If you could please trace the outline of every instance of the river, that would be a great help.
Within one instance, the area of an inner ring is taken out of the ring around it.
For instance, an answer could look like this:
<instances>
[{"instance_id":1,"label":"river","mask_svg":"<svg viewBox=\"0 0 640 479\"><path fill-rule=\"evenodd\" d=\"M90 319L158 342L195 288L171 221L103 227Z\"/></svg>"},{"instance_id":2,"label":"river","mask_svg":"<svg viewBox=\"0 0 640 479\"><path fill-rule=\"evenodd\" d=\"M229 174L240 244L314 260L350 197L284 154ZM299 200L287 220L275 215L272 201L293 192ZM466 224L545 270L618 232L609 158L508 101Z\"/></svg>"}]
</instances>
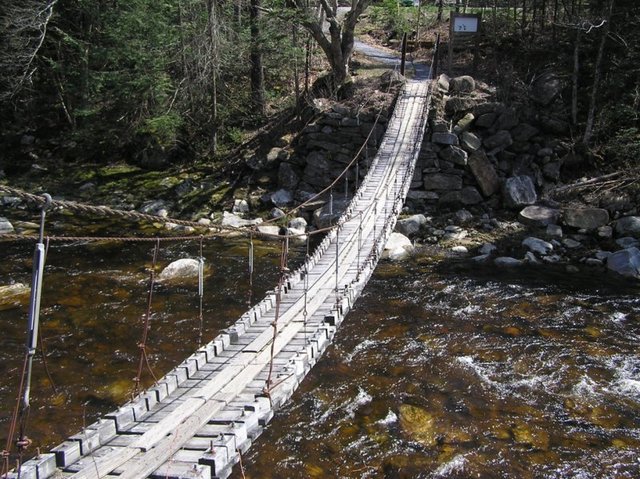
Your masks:
<instances>
[{"instance_id":1,"label":"river","mask_svg":"<svg viewBox=\"0 0 640 479\"><path fill-rule=\"evenodd\" d=\"M286 406L280 410L243 459L245 478L423 478L431 477L582 478L640 478L640 323L638 287L607 276L579 276L547 267L506 271L483 269L460 260L424 253L401 263L382 262L352 313L346 318L333 343ZM56 387L52 388L41 359L36 360L32 409L27 432L37 447L49 448L126 400L132 390L147 299L148 274L154 243L60 243L52 242L49 250L42 303L42 330L48 366ZM152 371L159 377L196 348L199 329L197 284L158 284L154 290L148 352ZM249 290L246 270L247 239L205 241L206 274L203 336L208 341L245 311ZM24 348L26 303L0 310L1 428L5 435L10 411L14 404ZM32 243L2 243L0 283L29 282ZM275 244L262 243L257 249L254 301L274 286L279 252ZM158 268L180 257L198 257L199 241L161 244ZM152 383L151 373L145 369L144 384ZM244 477L237 465L232 478ZM293 248L300 260L303 244Z\"/></svg>"}]
</instances>

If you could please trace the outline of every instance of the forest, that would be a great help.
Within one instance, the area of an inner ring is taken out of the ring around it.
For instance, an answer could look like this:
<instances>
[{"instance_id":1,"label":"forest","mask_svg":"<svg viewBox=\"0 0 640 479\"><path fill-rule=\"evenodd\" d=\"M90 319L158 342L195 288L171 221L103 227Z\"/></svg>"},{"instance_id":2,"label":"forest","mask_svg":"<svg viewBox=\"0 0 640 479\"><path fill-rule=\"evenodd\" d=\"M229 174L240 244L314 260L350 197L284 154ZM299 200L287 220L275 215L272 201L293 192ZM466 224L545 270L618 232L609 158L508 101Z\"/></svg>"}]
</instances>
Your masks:
<instances>
[{"instance_id":1,"label":"forest","mask_svg":"<svg viewBox=\"0 0 640 479\"><path fill-rule=\"evenodd\" d=\"M571 115L571 139L588 157L618 163L636 162L640 152L640 62L639 43L640 8L634 0L437 0L410 7L394 0L343 2L351 11L344 19L336 20L337 0L313 2L298 0L164 0L99 1L93 0L6 0L0 7L0 116L3 126L1 140L5 154L0 167L7 173L28 169L33 161L20 148L37 141L45 157L78 162L144 161L153 166L155 156L181 162L200 160L215 163L251 136L251 132L282 114L290 114L314 93L312 86L325 69L331 72L336 87L353 80L347 71L355 34L367 30L383 44L405 33L416 40L430 40L439 29L446 39L449 11L482 11L484 36L480 47L481 73L507 97L547 68L560 74L566 87L563 94ZM321 27L325 19L334 20L329 28Z\"/></svg>"}]
</instances>

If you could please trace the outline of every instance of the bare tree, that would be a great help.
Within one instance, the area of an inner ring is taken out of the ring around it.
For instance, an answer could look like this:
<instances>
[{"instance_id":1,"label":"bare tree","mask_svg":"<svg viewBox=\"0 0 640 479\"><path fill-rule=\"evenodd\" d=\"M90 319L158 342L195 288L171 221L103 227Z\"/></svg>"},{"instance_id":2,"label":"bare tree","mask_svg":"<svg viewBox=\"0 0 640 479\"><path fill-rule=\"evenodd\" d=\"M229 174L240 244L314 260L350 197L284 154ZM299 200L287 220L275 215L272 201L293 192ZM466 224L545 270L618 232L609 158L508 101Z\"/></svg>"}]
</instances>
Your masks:
<instances>
[{"instance_id":1,"label":"bare tree","mask_svg":"<svg viewBox=\"0 0 640 479\"><path fill-rule=\"evenodd\" d=\"M296 9L299 14L300 23L311 35L323 51L331 67L334 82L338 86L342 85L347 79L349 75L349 61L353 52L354 44L354 32L358 19L372 0L352 0L350 9L343 15L339 15L338 0L319 0L318 8L316 8L306 0L291 0L292 7ZM328 23L328 28L324 28L323 15Z\"/></svg>"},{"instance_id":2,"label":"bare tree","mask_svg":"<svg viewBox=\"0 0 640 479\"><path fill-rule=\"evenodd\" d=\"M58 0L49 0L45 3L32 0L10 0L3 6L0 21L1 40L0 55L0 101L12 100L19 93L30 83L33 75L38 67L37 61L38 55L47 35L47 30L54 11L54 7Z\"/></svg>"}]
</instances>

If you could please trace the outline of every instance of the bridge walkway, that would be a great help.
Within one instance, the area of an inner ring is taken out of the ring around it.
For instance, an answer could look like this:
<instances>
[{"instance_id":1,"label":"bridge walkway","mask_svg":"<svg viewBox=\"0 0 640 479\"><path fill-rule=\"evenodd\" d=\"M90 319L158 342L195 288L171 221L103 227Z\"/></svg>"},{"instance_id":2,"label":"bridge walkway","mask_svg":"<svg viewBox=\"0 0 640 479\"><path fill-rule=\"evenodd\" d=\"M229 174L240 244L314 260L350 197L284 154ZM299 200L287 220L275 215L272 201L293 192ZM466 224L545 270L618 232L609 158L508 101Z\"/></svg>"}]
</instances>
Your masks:
<instances>
[{"instance_id":1,"label":"bridge walkway","mask_svg":"<svg viewBox=\"0 0 640 479\"><path fill-rule=\"evenodd\" d=\"M227 478L240 457L260 435L274 413L291 395L309 370L318 360L367 283L393 229L412 179L426 124L430 82L409 81L399 97L384 138L367 176L339 221L300 268L283 276L282 283L206 346L201 348L138 397L89 426L50 451L22 464L20 479L118 477L122 479L157 478Z\"/></svg>"}]
</instances>

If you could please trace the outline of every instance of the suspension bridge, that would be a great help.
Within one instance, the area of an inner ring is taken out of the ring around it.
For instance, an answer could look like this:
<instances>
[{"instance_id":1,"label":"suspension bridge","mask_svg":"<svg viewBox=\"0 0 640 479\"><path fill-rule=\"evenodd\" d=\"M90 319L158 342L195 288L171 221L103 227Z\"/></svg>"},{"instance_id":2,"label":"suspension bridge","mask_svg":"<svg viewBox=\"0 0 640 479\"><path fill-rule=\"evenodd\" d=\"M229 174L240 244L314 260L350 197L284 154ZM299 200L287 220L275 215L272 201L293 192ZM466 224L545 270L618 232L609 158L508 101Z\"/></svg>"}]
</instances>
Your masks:
<instances>
[{"instance_id":1,"label":"suspension bridge","mask_svg":"<svg viewBox=\"0 0 640 479\"><path fill-rule=\"evenodd\" d=\"M384 138L364 180L355 193L346 210L317 247L297 270L289 271L284 245L278 286L209 343L203 346L135 399L101 418L50 451L23 463L5 477L27 479L67 478L88 479L108 477L133 478L226 478L277 410L293 393L308 371L318 360L366 285L393 230L412 180L427 122L431 83L423 80L409 80L398 98Z\"/></svg>"}]
</instances>

